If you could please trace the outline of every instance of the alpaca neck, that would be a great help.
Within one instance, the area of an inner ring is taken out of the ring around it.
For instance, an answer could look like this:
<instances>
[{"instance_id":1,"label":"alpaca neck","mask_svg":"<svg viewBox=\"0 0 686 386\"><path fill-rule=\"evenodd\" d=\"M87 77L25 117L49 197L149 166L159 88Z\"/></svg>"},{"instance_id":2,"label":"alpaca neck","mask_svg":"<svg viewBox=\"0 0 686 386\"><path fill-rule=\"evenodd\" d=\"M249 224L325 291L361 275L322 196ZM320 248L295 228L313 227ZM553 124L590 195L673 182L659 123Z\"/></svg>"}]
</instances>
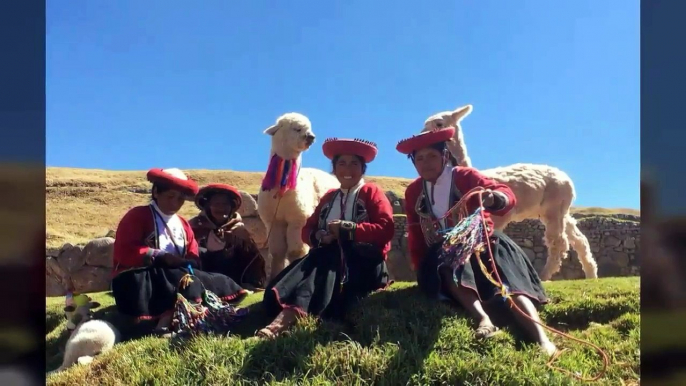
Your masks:
<instances>
[{"instance_id":1,"label":"alpaca neck","mask_svg":"<svg viewBox=\"0 0 686 386\"><path fill-rule=\"evenodd\" d=\"M471 167L472 165L470 157L468 155L467 148L463 138L461 128L458 128L455 133L454 142L451 151L453 155L457 160L459 166L467 167Z\"/></svg>"},{"instance_id":2,"label":"alpaca neck","mask_svg":"<svg viewBox=\"0 0 686 386\"><path fill-rule=\"evenodd\" d=\"M262 181L261 190L265 191L275 189L277 189L277 194L282 195L289 190L293 190L296 188L300 165L301 157L299 153L292 158L285 158L273 151L270 153L270 160L267 171Z\"/></svg>"},{"instance_id":3,"label":"alpaca neck","mask_svg":"<svg viewBox=\"0 0 686 386\"><path fill-rule=\"evenodd\" d=\"M275 154L279 157L286 160L296 160L299 162L302 156L302 152L295 150L288 150L280 149L277 151L273 149L270 152L270 160Z\"/></svg>"}]
</instances>

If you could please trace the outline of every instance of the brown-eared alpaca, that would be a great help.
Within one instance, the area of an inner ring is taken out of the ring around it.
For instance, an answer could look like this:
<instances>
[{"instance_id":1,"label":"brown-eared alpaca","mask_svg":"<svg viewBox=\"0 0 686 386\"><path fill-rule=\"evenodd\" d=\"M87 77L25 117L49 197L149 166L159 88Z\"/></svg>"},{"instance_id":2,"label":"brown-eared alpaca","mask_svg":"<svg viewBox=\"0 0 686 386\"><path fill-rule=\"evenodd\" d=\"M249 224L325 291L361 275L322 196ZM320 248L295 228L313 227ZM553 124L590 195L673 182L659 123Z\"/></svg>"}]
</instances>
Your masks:
<instances>
[{"instance_id":1,"label":"brown-eared alpaca","mask_svg":"<svg viewBox=\"0 0 686 386\"><path fill-rule=\"evenodd\" d=\"M503 217L493 216L494 226L500 230L504 230L508 223L531 219L539 219L545 226L544 241L548 249L548 258L540 275L542 280L550 280L561 268L562 260L566 258L570 246L576 250L586 278L597 278L597 265L592 255L590 245L587 239L577 226L577 222L570 214L571 205L576 196L572 179L560 169L546 165L519 163L485 170L480 170L483 174L510 187L516 195L517 201L515 208ZM435 114L426 119L423 131L452 126L456 128L455 135L448 147L460 166L473 166L468 155L460 122L472 112L472 105L467 105L452 111L446 111Z\"/></svg>"},{"instance_id":2,"label":"brown-eared alpaca","mask_svg":"<svg viewBox=\"0 0 686 386\"><path fill-rule=\"evenodd\" d=\"M310 168L301 168L302 152L307 150L314 142L315 138L310 121L306 116L298 113L287 113L278 118L275 124L266 129L264 133L271 136L270 162L257 199L258 213L266 228L269 253L271 257L270 277L273 278L286 267L286 260L290 262L307 254L309 247L301 240L301 231L309 217L313 212L321 198L328 190L340 188L340 184L334 176L321 170Z\"/></svg>"}]
</instances>

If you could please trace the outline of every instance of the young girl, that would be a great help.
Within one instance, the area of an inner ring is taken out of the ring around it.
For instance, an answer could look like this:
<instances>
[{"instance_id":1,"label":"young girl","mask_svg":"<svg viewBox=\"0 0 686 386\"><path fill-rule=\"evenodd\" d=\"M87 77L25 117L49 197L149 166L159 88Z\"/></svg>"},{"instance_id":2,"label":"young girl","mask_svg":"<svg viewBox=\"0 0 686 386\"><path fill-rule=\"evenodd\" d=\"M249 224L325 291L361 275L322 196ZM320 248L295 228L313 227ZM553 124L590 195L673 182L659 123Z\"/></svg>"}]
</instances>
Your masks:
<instances>
[{"instance_id":1,"label":"young girl","mask_svg":"<svg viewBox=\"0 0 686 386\"><path fill-rule=\"evenodd\" d=\"M323 146L323 153L332 161L334 173L340 182L340 189L331 190L325 194L302 230L302 239L312 247L308 255L294 262L276 276L266 289L263 304L269 314L278 315L270 325L258 332L258 336L274 337L292 326L298 316L310 315L337 317L343 316L348 306L375 290L386 287L388 283L388 274L385 261L394 233L392 206L384 193L378 186L363 179L367 164L375 158L377 151L375 144L363 140L327 139Z\"/></svg>"}]
</instances>

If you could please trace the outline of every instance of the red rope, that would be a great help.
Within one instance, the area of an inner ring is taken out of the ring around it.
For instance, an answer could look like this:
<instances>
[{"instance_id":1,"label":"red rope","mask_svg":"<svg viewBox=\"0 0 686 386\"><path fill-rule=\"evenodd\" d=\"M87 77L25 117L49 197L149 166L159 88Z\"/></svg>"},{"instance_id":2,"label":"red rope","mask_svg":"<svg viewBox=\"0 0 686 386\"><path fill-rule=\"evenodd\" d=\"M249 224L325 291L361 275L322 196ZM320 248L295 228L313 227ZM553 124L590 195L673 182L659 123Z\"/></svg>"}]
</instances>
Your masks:
<instances>
[{"instance_id":1,"label":"red rope","mask_svg":"<svg viewBox=\"0 0 686 386\"><path fill-rule=\"evenodd\" d=\"M505 295L505 299L509 301L510 307L516 309L519 313L540 326L554 333L582 344L588 345L597 351L603 359L603 367L599 374L591 378L584 378L568 370L552 365L566 349L559 350L553 355L547 363L547 366L553 369L567 374L579 380L589 382L598 380L606 373L609 362L609 358L602 348L588 341L580 339L548 326L534 319L524 312L519 307L509 295ZM483 194L487 190L481 187L476 187L463 196L446 214L444 218L454 211L457 211L459 220L461 220L469 215L467 204L468 200L474 196L478 196L479 200L479 205L482 211L486 209L483 206ZM490 259L493 271L495 274L497 282L502 289L504 285L496 268L495 261L491 248L490 241L486 241L487 249ZM487 228L486 218L482 215L481 220L484 232ZM486 270L484 265L480 265L484 274L492 277Z\"/></svg>"}]
</instances>

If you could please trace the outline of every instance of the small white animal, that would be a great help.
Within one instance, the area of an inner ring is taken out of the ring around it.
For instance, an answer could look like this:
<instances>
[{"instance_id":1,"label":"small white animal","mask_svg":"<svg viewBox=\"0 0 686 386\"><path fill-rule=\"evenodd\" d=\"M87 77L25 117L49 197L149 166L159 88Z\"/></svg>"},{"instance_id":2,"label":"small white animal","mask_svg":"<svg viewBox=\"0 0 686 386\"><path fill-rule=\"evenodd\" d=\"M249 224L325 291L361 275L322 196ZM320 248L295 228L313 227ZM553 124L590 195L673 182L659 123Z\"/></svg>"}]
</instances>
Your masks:
<instances>
[{"instance_id":1,"label":"small white animal","mask_svg":"<svg viewBox=\"0 0 686 386\"><path fill-rule=\"evenodd\" d=\"M117 329L110 323L103 320L96 319L86 321L78 325L67 341L62 366L53 372L59 372L64 370L77 363L81 365L89 364L93 361L94 357L111 349L120 339L120 335Z\"/></svg>"}]
</instances>

